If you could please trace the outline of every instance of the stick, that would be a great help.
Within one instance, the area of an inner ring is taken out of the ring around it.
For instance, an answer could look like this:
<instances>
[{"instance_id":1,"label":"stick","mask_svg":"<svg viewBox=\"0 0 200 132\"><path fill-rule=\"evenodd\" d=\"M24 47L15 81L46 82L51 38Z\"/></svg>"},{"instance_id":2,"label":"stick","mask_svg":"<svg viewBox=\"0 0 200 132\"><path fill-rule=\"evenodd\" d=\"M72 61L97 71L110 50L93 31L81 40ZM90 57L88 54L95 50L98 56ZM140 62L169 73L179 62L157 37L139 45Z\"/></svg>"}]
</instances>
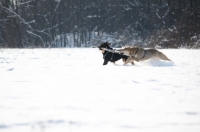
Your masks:
<instances>
[{"instance_id":1,"label":"stick","mask_svg":"<svg viewBox=\"0 0 200 132\"><path fill-rule=\"evenodd\" d=\"M100 48L109 52L121 54L119 53L122 53L116 50L112 50L104 48Z\"/></svg>"}]
</instances>

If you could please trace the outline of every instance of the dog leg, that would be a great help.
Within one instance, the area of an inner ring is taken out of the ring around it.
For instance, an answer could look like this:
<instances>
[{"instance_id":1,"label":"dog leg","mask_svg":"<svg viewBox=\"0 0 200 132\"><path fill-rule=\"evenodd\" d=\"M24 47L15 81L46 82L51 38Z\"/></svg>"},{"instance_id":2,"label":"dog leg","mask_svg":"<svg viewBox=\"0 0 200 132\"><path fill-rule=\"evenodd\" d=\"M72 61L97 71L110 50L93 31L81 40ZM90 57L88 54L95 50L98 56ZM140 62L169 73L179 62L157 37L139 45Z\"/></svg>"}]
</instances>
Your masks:
<instances>
[{"instance_id":1,"label":"dog leg","mask_svg":"<svg viewBox=\"0 0 200 132\"><path fill-rule=\"evenodd\" d=\"M125 65L131 62L132 63L131 59L132 60L134 59L130 57L124 62L123 66L124 65Z\"/></svg>"},{"instance_id":2,"label":"dog leg","mask_svg":"<svg viewBox=\"0 0 200 132\"><path fill-rule=\"evenodd\" d=\"M127 65L125 64L129 63L129 58L126 60L125 60L123 65Z\"/></svg>"},{"instance_id":3,"label":"dog leg","mask_svg":"<svg viewBox=\"0 0 200 132\"><path fill-rule=\"evenodd\" d=\"M104 59L104 61L103 65L107 65L108 61L109 60Z\"/></svg>"},{"instance_id":4,"label":"dog leg","mask_svg":"<svg viewBox=\"0 0 200 132\"><path fill-rule=\"evenodd\" d=\"M134 56L130 56L128 57L132 59L129 60L133 60L139 62L139 59Z\"/></svg>"},{"instance_id":5,"label":"dog leg","mask_svg":"<svg viewBox=\"0 0 200 132\"><path fill-rule=\"evenodd\" d=\"M113 63L112 61L113 65L117 65L114 61Z\"/></svg>"},{"instance_id":6,"label":"dog leg","mask_svg":"<svg viewBox=\"0 0 200 132\"><path fill-rule=\"evenodd\" d=\"M139 62L139 59L137 58L131 58L134 60L138 62Z\"/></svg>"}]
</instances>

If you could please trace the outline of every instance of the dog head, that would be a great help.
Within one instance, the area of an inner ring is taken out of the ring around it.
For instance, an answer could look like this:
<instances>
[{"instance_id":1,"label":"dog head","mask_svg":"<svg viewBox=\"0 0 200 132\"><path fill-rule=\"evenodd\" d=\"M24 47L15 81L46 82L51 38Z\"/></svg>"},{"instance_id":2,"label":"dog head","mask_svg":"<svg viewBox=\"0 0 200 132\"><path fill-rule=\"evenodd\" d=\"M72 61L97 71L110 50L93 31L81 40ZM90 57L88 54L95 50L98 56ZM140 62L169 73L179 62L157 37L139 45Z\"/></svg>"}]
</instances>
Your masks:
<instances>
[{"instance_id":1,"label":"dog head","mask_svg":"<svg viewBox=\"0 0 200 132\"><path fill-rule=\"evenodd\" d=\"M136 52L138 47L134 46L135 47L125 47L122 49L117 50L121 53L120 54L128 56L133 56Z\"/></svg>"},{"instance_id":2,"label":"dog head","mask_svg":"<svg viewBox=\"0 0 200 132\"><path fill-rule=\"evenodd\" d=\"M99 45L101 46L96 46L100 49L98 50L104 50L101 48L104 48L112 50L114 50L110 47L111 43L106 42L101 44Z\"/></svg>"}]
</instances>

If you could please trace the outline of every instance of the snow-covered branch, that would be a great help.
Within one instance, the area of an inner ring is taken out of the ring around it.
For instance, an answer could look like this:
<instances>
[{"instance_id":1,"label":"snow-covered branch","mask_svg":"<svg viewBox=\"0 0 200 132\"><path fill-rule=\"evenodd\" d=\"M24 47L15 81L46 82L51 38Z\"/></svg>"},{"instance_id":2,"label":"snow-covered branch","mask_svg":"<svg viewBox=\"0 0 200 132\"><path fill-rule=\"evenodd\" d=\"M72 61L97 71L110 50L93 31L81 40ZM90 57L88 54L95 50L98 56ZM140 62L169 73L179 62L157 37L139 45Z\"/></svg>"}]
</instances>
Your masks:
<instances>
[{"instance_id":1,"label":"snow-covered branch","mask_svg":"<svg viewBox=\"0 0 200 132\"><path fill-rule=\"evenodd\" d=\"M30 23L36 22L33 20L29 22L25 22L27 21L24 19L19 15L15 12L8 8L2 6L1 8L5 10L10 13L14 14L16 16L20 19L22 23L26 24L29 28L33 30L32 25L31 27Z\"/></svg>"},{"instance_id":2,"label":"snow-covered branch","mask_svg":"<svg viewBox=\"0 0 200 132\"><path fill-rule=\"evenodd\" d=\"M42 40L42 42L44 46L44 42L42 38L42 37L30 31L26 30L26 32L30 34L39 38L40 38L41 42Z\"/></svg>"},{"instance_id":3,"label":"snow-covered branch","mask_svg":"<svg viewBox=\"0 0 200 132\"><path fill-rule=\"evenodd\" d=\"M58 3L54 10L53 14L51 18L52 20L57 9L58 8L61 1L62 0L57 0Z\"/></svg>"},{"instance_id":4,"label":"snow-covered branch","mask_svg":"<svg viewBox=\"0 0 200 132\"><path fill-rule=\"evenodd\" d=\"M18 3L17 6L26 5L24 4L28 4L33 1L31 0L26 2L20 3Z\"/></svg>"}]
</instances>

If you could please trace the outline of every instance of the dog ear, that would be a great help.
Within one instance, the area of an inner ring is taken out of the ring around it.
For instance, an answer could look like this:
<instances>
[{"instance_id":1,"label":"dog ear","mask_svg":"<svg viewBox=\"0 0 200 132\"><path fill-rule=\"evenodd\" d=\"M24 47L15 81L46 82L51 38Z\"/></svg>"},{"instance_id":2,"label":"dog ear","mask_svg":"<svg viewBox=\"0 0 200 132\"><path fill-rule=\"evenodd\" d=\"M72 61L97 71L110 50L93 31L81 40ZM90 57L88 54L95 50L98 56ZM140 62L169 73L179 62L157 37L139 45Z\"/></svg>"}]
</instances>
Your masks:
<instances>
[{"instance_id":1,"label":"dog ear","mask_svg":"<svg viewBox=\"0 0 200 132\"><path fill-rule=\"evenodd\" d=\"M131 48L129 46L128 49L129 55L131 55Z\"/></svg>"},{"instance_id":2,"label":"dog ear","mask_svg":"<svg viewBox=\"0 0 200 132\"><path fill-rule=\"evenodd\" d=\"M133 55L133 50L130 46L129 49L129 55Z\"/></svg>"},{"instance_id":3,"label":"dog ear","mask_svg":"<svg viewBox=\"0 0 200 132\"><path fill-rule=\"evenodd\" d=\"M111 43L108 43L108 45L111 45Z\"/></svg>"}]
</instances>

